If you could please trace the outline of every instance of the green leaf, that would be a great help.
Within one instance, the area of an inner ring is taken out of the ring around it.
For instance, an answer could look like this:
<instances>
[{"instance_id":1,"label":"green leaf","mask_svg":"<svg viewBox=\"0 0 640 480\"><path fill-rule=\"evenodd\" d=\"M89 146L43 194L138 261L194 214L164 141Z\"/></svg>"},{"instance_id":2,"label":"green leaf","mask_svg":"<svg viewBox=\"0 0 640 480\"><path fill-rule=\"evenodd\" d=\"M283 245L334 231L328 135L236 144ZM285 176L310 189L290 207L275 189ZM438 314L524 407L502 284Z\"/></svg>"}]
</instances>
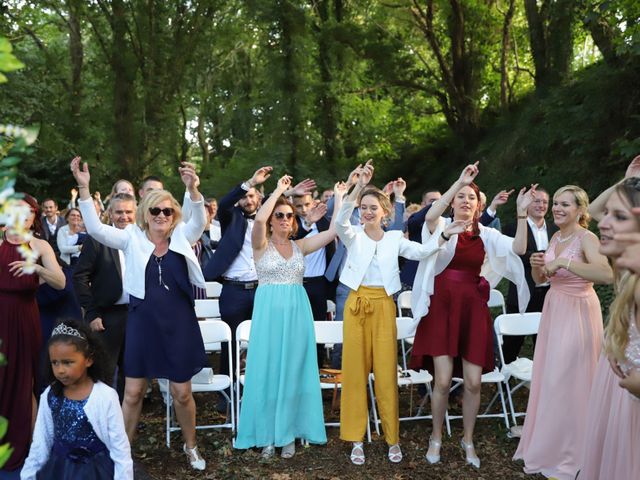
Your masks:
<instances>
[{"instance_id":1,"label":"green leaf","mask_svg":"<svg viewBox=\"0 0 640 480\"><path fill-rule=\"evenodd\" d=\"M24 64L20 61L13 55L10 53L6 53L0 52L0 70L7 72L8 71L14 71L23 68Z\"/></svg>"},{"instance_id":2,"label":"green leaf","mask_svg":"<svg viewBox=\"0 0 640 480\"><path fill-rule=\"evenodd\" d=\"M0 52L3 53L9 53L12 51L12 47L10 43L6 38L2 37L0 37Z\"/></svg>"},{"instance_id":3,"label":"green leaf","mask_svg":"<svg viewBox=\"0 0 640 480\"><path fill-rule=\"evenodd\" d=\"M13 450L8 443L1 446L0 447L0 469L6 463L11 455L13 451Z\"/></svg>"},{"instance_id":4,"label":"green leaf","mask_svg":"<svg viewBox=\"0 0 640 480\"><path fill-rule=\"evenodd\" d=\"M5 83L8 81L7 77L1 73L0 74L0 84Z\"/></svg>"},{"instance_id":5,"label":"green leaf","mask_svg":"<svg viewBox=\"0 0 640 480\"><path fill-rule=\"evenodd\" d=\"M20 163L21 159L17 157L6 157L0 161L0 166L5 167L12 167Z\"/></svg>"},{"instance_id":6,"label":"green leaf","mask_svg":"<svg viewBox=\"0 0 640 480\"><path fill-rule=\"evenodd\" d=\"M0 439L4 437L7 431L8 427L8 421L6 418L2 417L0 417Z\"/></svg>"}]
</instances>

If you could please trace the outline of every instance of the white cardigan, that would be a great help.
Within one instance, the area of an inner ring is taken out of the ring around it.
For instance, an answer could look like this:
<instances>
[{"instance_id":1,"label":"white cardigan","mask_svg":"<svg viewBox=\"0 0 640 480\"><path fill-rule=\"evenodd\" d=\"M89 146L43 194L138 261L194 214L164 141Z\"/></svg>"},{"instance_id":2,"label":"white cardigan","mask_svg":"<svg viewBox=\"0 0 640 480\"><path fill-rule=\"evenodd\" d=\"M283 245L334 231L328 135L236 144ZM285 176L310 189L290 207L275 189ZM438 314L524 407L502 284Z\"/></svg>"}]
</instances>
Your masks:
<instances>
[{"instance_id":1,"label":"white cardigan","mask_svg":"<svg viewBox=\"0 0 640 480\"><path fill-rule=\"evenodd\" d=\"M81 249L81 245L70 245L69 241L69 237L71 236L68 225L63 225L65 226L60 227L56 235L56 240L61 259L68 265L72 262L70 261L72 254L80 253Z\"/></svg>"},{"instance_id":2,"label":"white cardigan","mask_svg":"<svg viewBox=\"0 0 640 480\"><path fill-rule=\"evenodd\" d=\"M423 260L433 255L439 249L437 236L422 244L405 239L402 231L397 230L384 232L382 239L377 242L372 239L360 228L355 227L350 223L350 218L355 206L355 202L344 202L336 217L336 232L349 252L339 281L353 290L357 290L361 284L375 254L379 263L385 291L388 295L392 295L401 289L398 259L399 255L412 260Z\"/></svg>"},{"instance_id":3,"label":"white cardigan","mask_svg":"<svg viewBox=\"0 0 640 480\"><path fill-rule=\"evenodd\" d=\"M84 407L84 411L98 438L105 444L114 463L114 480L128 479L133 480L133 465L129 442L125 432L123 416L116 391L102 382L96 382ZM35 480L37 472L47 463L54 441L54 427L52 415L47 399L51 387L48 387L41 396L32 442L28 456L20 473L20 480Z\"/></svg>"},{"instance_id":4,"label":"white cardigan","mask_svg":"<svg viewBox=\"0 0 640 480\"><path fill-rule=\"evenodd\" d=\"M125 257L125 274L123 280L123 289L128 293L140 299L145 299L145 272L146 266L155 248L154 244L147 238L145 231L135 225L129 225L124 229L119 229L109 225L102 224L96 214L92 199L78 201L88 234L99 242L109 247L122 250ZM201 236L206 224L204 201L191 202L191 213L188 223L181 222L176 225L171 237L169 249L184 256L187 264L190 282L201 288L205 288L205 281L198 261L191 247Z\"/></svg>"},{"instance_id":5,"label":"white cardigan","mask_svg":"<svg viewBox=\"0 0 640 480\"><path fill-rule=\"evenodd\" d=\"M480 231L480 237L484 245L486 255L481 274L490 284L493 289L504 276L516 285L518 294L519 312L524 313L530 298L530 293L525 279L524 270L520 257L514 253L512 247L514 239L502 234L497 230L479 225ZM458 235L452 235L450 240L446 242L437 255L432 256L420 262L414 281L411 302L414 320L418 321L428 313L430 304L430 298L434 291L434 277L443 271L451 261L455 253ZM426 222L423 226L422 235L423 243L439 237L451 220L440 217L438 224L432 235L429 231Z\"/></svg>"}]
</instances>

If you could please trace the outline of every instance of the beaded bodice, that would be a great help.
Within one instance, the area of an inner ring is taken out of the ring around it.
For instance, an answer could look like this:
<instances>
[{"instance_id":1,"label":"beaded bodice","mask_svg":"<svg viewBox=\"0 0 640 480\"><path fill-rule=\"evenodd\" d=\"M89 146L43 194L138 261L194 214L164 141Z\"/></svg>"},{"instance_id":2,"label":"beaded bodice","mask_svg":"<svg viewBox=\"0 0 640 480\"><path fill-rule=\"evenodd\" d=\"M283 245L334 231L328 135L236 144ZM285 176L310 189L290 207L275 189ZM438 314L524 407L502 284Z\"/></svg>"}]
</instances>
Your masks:
<instances>
[{"instance_id":1,"label":"beaded bodice","mask_svg":"<svg viewBox=\"0 0 640 480\"><path fill-rule=\"evenodd\" d=\"M263 255L255 264L259 282L260 285L275 284L302 284L305 267L302 253L294 241L291 241L293 252L291 258L285 259L278 251L270 240Z\"/></svg>"},{"instance_id":2,"label":"beaded bodice","mask_svg":"<svg viewBox=\"0 0 640 480\"><path fill-rule=\"evenodd\" d=\"M640 370L640 333L635 318L635 313L632 311L630 315L628 333L629 339L625 351L625 361L620 366L623 372L627 375L633 370Z\"/></svg>"}]
</instances>

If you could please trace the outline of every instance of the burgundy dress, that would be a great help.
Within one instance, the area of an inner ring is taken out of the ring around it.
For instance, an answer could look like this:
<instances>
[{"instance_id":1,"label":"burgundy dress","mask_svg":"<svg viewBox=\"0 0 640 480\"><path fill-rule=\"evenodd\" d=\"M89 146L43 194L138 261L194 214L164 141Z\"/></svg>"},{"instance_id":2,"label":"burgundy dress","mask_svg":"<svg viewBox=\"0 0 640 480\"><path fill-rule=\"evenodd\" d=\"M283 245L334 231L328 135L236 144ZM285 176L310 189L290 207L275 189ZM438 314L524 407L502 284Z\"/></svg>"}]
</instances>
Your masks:
<instances>
[{"instance_id":1,"label":"burgundy dress","mask_svg":"<svg viewBox=\"0 0 640 480\"><path fill-rule=\"evenodd\" d=\"M7 434L1 443L10 443L14 451L8 462L3 468L7 470L13 470L21 466L27 456L31 437L32 411L32 397L39 358L39 350L41 343L41 331L38 308L35 297L40 278L35 274L14 277L7 264L22 259L17 246L5 240L0 246L0 338L2 342L0 350L6 359L6 365L0 367L0 416L7 418L9 422Z\"/></svg>"},{"instance_id":2,"label":"burgundy dress","mask_svg":"<svg viewBox=\"0 0 640 480\"><path fill-rule=\"evenodd\" d=\"M489 298L490 288L486 280L479 275L485 256L484 244L479 236L473 236L471 231L458 236L455 254L448 266L434 278L434 289L428 314L422 318L417 328L412 353L411 368L425 368L433 372L433 356L447 355L454 358L453 376L462 377L462 358L474 364L482 366L484 372L493 371L494 367L492 320L487 303Z\"/></svg>"}]
</instances>

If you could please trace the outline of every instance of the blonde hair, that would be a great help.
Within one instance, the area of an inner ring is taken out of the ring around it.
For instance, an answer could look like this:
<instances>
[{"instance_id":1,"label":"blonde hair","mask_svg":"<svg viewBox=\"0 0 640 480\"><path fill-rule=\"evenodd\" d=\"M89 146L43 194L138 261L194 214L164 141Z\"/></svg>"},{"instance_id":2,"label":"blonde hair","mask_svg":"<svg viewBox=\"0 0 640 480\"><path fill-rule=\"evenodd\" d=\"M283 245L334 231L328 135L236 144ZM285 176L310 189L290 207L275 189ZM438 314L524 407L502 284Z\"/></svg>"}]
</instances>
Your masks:
<instances>
[{"instance_id":1,"label":"blonde hair","mask_svg":"<svg viewBox=\"0 0 640 480\"><path fill-rule=\"evenodd\" d=\"M368 187L362 191L359 196L358 203L361 203L362 199L366 196L372 196L376 198L380 204L385 213L387 217L392 213L392 205L390 200L388 196L381 190L375 187Z\"/></svg>"},{"instance_id":2,"label":"blonde hair","mask_svg":"<svg viewBox=\"0 0 640 480\"><path fill-rule=\"evenodd\" d=\"M591 217L588 212L589 204L589 199L587 193L580 187L573 185L565 185L556 191L553 196L554 200L562 194L568 192L572 194L579 211L578 224L584 228L588 228Z\"/></svg>"},{"instance_id":3,"label":"blonde hair","mask_svg":"<svg viewBox=\"0 0 640 480\"><path fill-rule=\"evenodd\" d=\"M139 227L145 231L148 231L148 223L146 219L149 208L155 207L160 203L166 200L169 200L174 211L172 217L172 221L170 229L170 234L172 233L175 227L182 219L182 214L180 205L176 200L171 193L165 190L152 190L145 195L140 203L139 207L136 212L136 222Z\"/></svg>"},{"instance_id":4,"label":"blonde hair","mask_svg":"<svg viewBox=\"0 0 640 480\"><path fill-rule=\"evenodd\" d=\"M605 352L619 361L625 361L625 350L628 343L628 331L630 318L635 307L635 291L638 285L639 276L628 270L616 271L616 296L610 307L608 321L605 331ZM615 190L622 202L630 208L640 206L640 178L630 178L617 185Z\"/></svg>"}]
</instances>

